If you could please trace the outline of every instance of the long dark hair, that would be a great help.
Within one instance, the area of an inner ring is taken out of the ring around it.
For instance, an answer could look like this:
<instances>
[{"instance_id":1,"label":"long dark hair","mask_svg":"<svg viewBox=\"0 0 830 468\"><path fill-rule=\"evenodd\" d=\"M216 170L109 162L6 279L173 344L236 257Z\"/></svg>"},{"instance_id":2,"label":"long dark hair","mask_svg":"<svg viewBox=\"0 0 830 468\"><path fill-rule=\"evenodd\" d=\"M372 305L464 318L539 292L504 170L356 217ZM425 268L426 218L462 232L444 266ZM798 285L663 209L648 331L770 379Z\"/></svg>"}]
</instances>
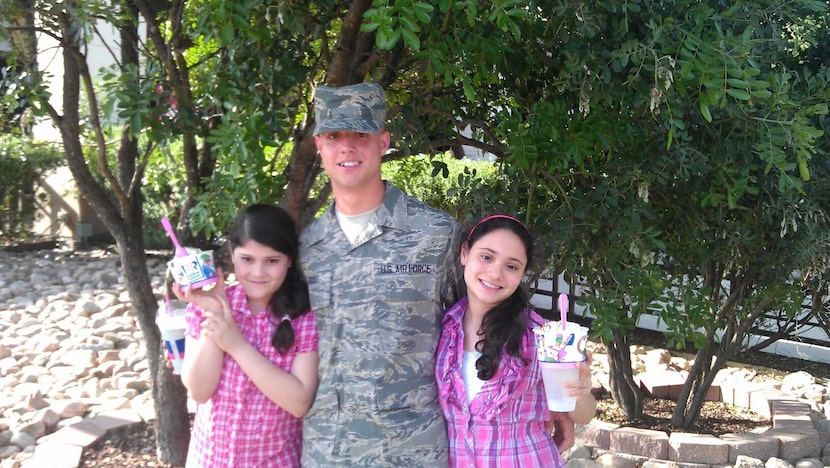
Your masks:
<instances>
[{"instance_id":1,"label":"long dark hair","mask_svg":"<svg viewBox=\"0 0 830 468\"><path fill-rule=\"evenodd\" d=\"M526 283L521 283L514 293L502 302L485 313L479 334L482 338L475 345L476 349L482 353L476 362L477 376L483 380L488 380L494 376L498 370L503 350L509 355L522 359L527 365L527 360L521 355L521 343L528 327L528 317L524 310L530 307L530 296ZM507 215L492 215L481 220L470 229L465 242L468 251L482 237L488 233L500 229L505 229L517 235L526 249L527 265L531 262L533 251L533 240L528 228L515 217Z\"/></svg>"},{"instance_id":2,"label":"long dark hair","mask_svg":"<svg viewBox=\"0 0 830 468\"><path fill-rule=\"evenodd\" d=\"M307 281L300 267L299 254L299 239L294 220L286 211L277 206L269 204L254 204L242 211L237 217L228 236L228 243L231 250L251 240L269 247L288 256L291 260L291 265L287 272L284 282L271 298L270 306L273 321L280 321L271 339L273 347L283 354L294 344L295 336L291 321L310 310L310 301ZM283 320L286 315L291 320Z\"/></svg>"}]
</instances>

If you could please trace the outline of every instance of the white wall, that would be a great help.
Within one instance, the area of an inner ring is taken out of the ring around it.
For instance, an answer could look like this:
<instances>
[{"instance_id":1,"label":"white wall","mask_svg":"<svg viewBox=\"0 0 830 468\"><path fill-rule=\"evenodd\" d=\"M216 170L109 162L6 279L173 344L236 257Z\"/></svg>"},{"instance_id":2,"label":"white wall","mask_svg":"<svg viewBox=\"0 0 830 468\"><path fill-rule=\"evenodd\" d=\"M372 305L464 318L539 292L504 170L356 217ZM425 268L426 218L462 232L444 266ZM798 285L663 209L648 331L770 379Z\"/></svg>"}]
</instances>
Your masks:
<instances>
[{"instance_id":1,"label":"white wall","mask_svg":"<svg viewBox=\"0 0 830 468\"><path fill-rule=\"evenodd\" d=\"M63 84L63 54L56 40L46 34L38 34L38 68L45 73L51 95L49 102L58 112L62 114ZM98 25L97 32L101 35L96 37L89 45L86 54L88 68L93 76L93 84L98 77L102 76L101 69L108 67L117 62L113 54L119 54L118 32L108 24ZM45 117L37 121L33 130L35 139L47 141L60 141L60 134L49 118ZM82 101L86 102L85 90L81 84ZM82 113L86 109L81 109Z\"/></svg>"}]
</instances>

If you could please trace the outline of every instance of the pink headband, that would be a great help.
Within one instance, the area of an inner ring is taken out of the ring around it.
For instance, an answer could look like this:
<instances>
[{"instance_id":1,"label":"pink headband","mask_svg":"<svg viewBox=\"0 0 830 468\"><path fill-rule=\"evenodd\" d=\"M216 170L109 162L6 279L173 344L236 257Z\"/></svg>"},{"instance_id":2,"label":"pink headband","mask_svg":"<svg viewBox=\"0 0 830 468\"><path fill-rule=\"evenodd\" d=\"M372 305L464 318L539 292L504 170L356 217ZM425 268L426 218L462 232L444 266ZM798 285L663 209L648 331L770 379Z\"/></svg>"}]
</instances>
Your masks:
<instances>
[{"instance_id":1,"label":"pink headband","mask_svg":"<svg viewBox=\"0 0 830 468\"><path fill-rule=\"evenodd\" d=\"M512 216L503 214L498 214L494 215L488 216L479 221L471 228L465 243L469 244L470 239L474 231L483 223L493 219L506 219L514 222L520 225L528 234L530 237L530 232L523 222Z\"/></svg>"}]
</instances>

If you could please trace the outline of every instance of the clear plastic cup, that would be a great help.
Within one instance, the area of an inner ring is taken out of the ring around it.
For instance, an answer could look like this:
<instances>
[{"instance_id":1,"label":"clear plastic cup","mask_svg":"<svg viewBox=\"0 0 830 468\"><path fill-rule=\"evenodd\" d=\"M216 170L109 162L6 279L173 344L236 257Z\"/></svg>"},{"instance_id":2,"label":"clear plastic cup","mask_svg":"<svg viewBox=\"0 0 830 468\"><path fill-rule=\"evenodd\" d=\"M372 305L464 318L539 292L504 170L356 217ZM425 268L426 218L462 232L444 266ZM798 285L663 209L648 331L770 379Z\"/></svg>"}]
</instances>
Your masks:
<instances>
[{"instance_id":1,"label":"clear plastic cup","mask_svg":"<svg viewBox=\"0 0 830 468\"><path fill-rule=\"evenodd\" d=\"M540 362L546 397L549 410L557 412L569 412L574 410L577 398L565 395L564 383L577 380L579 376L576 362Z\"/></svg>"},{"instance_id":2,"label":"clear plastic cup","mask_svg":"<svg viewBox=\"0 0 830 468\"><path fill-rule=\"evenodd\" d=\"M173 366L173 373L177 375L181 374L182 363L184 359L186 326L185 313L185 306L177 301L173 303L172 314L167 311L167 304L161 304L159 308L156 320L165 348Z\"/></svg>"}]
</instances>

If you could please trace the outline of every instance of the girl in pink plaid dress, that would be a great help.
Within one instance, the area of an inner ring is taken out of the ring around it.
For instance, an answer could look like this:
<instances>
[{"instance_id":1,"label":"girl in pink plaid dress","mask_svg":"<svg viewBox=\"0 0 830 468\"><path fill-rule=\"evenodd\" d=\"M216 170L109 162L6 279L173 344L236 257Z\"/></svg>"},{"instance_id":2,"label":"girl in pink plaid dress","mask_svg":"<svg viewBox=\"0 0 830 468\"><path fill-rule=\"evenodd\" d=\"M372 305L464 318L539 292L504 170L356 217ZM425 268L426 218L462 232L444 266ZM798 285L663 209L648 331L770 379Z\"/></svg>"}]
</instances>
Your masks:
<instances>
[{"instance_id":1,"label":"girl in pink plaid dress","mask_svg":"<svg viewBox=\"0 0 830 468\"><path fill-rule=\"evenodd\" d=\"M310 307L307 283L298 261L298 235L290 215L275 205L255 204L239 214L228 237L235 283L225 286L223 271L218 270L220 281L210 290L176 288L176 296L188 302L187 317L188 327L181 379L197 405L187 460L187 467L296 467L300 465L302 438L302 418L311 405L317 387L318 339L315 317Z\"/></svg>"},{"instance_id":2,"label":"girl in pink plaid dress","mask_svg":"<svg viewBox=\"0 0 830 468\"><path fill-rule=\"evenodd\" d=\"M506 215L495 215L483 219L473 226L461 248L460 261L463 267L467 296L445 311L442 323L442 333L437 350L436 373L440 403L447 420L450 444L449 460L452 467L561 467L565 464L551 435L552 418L547 406L540 368L535 358L535 341L532 328L544 321L530 306L528 293L521 283L532 254L532 239L527 227L516 218ZM569 415L575 423L585 424L593 418L597 404L591 393L591 377L588 363L582 363L579 380L566 384L572 397L578 395L577 406Z\"/></svg>"}]
</instances>

